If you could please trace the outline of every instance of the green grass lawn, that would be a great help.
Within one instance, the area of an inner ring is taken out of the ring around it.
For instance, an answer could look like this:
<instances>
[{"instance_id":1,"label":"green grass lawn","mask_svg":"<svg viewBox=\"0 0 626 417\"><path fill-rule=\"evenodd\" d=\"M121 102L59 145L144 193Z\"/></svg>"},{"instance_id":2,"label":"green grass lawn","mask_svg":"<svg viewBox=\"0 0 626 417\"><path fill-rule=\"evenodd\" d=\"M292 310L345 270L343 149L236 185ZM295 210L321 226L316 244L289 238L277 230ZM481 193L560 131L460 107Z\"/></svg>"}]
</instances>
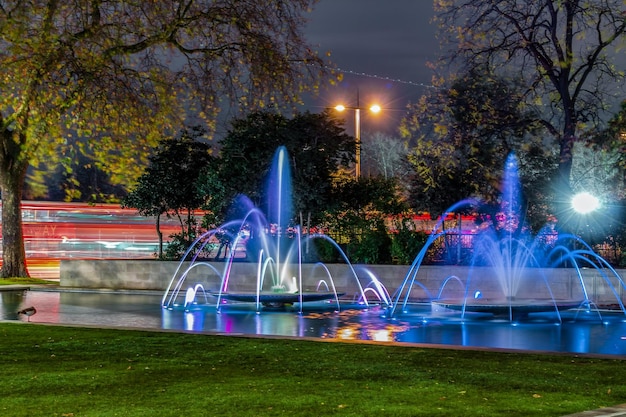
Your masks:
<instances>
[{"instance_id":1,"label":"green grass lawn","mask_svg":"<svg viewBox=\"0 0 626 417\"><path fill-rule=\"evenodd\" d=\"M626 363L617 359L584 358L571 355L550 355L507 353L354 343L340 343L236 337L149 331L79 328L5 322L0 324L0 415L9 416L388 416L557 416L626 402Z\"/></svg>"},{"instance_id":2,"label":"green grass lawn","mask_svg":"<svg viewBox=\"0 0 626 417\"><path fill-rule=\"evenodd\" d=\"M0 286L3 285L58 285L58 282L36 278L28 277L15 277L11 278L0 278Z\"/></svg>"}]
</instances>

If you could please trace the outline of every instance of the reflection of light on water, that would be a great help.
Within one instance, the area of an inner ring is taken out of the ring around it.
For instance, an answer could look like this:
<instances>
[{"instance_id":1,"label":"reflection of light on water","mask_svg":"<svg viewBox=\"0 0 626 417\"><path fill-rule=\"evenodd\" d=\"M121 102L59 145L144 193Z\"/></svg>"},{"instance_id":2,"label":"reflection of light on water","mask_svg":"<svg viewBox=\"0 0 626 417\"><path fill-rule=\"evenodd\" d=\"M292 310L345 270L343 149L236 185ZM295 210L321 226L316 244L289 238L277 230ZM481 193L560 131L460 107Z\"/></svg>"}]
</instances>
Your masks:
<instances>
[{"instance_id":1,"label":"reflection of light on water","mask_svg":"<svg viewBox=\"0 0 626 417\"><path fill-rule=\"evenodd\" d=\"M337 335L335 336L339 339L348 340L354 340L357 338L358 334L358 330L357 326L352 326L354 327L347 327L339 328L337 331Z\"/></svg>"},{"instance_id":2,"label":"reflection of light on water","mask_svg":"<svg viewBox=\"0 0 626 417\"><path fill-rule=\"evenodd\" d=\"M217 332L246 335L261 334L328 339L340 341L369 340L381 343L422 343L442 345L464 345L491 348L507 348L537 351L555 351L579 353L595 353L626 356L626 321L619 316L606 316L602 323L595 320L566 321L562 324L547 323L539 316L536 321L512 323L502 320L462 320L434 318L420 313L390 322L375 308L317 312L300 315L292 310L282 311L269 310L257 315L253 309L241 305L217 314L215 307L203 308L194 305L186 312L181 305L171 309L161 308L161 296L142 294L127 294L118 291L97 293L70 290L66 291L28 291L24 293L0 292L0 317L16 321L18 309L34 306L38 311L30 321L68 324L116 326L179 330L199 332ZM429 312L429 306L423 306L424 312Z\"/></svg>"},{"instance_id":3,"label":"reflection of light on water","mask_svg":"<svg viewBox=\"0 0 626 417\"><path fill-rule=\"evenodd\" d=\"M397 341L397 335L400 333L406 332L410 326L405 324L399 325L390 325L392 324L386 326L382 329L374 329L368 330L368 335L371 340L385 342L392 342Z\"/></svg>"},{"instance_id":4,"label":"reflection of light on water","mask_svg":"<svg viewBox=\"0 0 626 417\"><path fill-rule=\"evenodd\" d=\"M31 317L29 321L40 322L48 322L55 323L59 321L60 313L60 307L61 297L59 292L43 292L27 291L24 300L20 309L25 307L34 306L37 310L37 314Z\"/></svg>"},{"instance_id":5,"label":"reflection of light on water","mask_svg":"<svg viewBox=\"0 0 626 417\"><path fill-rule=\"evenodd\" d=\"M194 328L194 317L192 313L186 312L184 316L185 326L185 330L193 330Z\"/></svg>"},{"instance_id":6,"label":"reflection of light on water","mask_svg":"<svg viewBox=\"0 0 626 417\"><path fill-rule=\"evenodd\" d=\"M382 329L370 331L368 333L371 340L376 341L388 342L389 341L394 341L393 335L390 330L391 329L385 328L387 329Z\"/></svg>"},{"instance_id":7,"label":"reflection of light on water","mask_svg":"<svg viewBox=\"0 0 626 417\"><path fill-rule=\"evenodd\" d=\"M293 336L295 337L302 336L301 331L303 325L298 315L294 314L272 313L268 313L264 314L255 314L256 333L270 335Z\"/></svg>"},{"instance_id":8,"label":"reflection of light on water","mask_svg":"<svg viewBox=\"0 0 626 417\"><path fill-rule=\"evenodd\" d=\"M384 342L391 342L396 341L399 333L406 332L410 327L407 323L390 324L381 318L377 311L368 311L356 309L351 309L338 312L314 313L310 313L305 317L308 319L321 319L336 318L337 322L333 325L336 329L334 333L330 332L326 332L319 337L330 339L353 340L370 340Z\"/></svg>"},{"instance_id":9,"label":"reflection of light on water","mask_svg":"<svg viewBox=\"0 0 626 417\"><path fill-rule=\"evenodd\" d=\"M393 342L397 340L396 336L399 333L405 332L408 328L408 326L400 325L387 325L383 328L381 328L375 324L368 324L362 325L355 323L349 323L343 327L338 328L336 334L335 338L345 340L352 340L363 339L382 342ZM331 337L330 335L326 335L326 338Z\"/></svg>"},{"instance_id":10,"label":"reflection of light on water","mask_svg":"<svg viewBox=\"0 0 626 417\"><path fill-rule=\"evenodd\" d=\"M192 331L201 331L204 326L204 316L202 311L193 311L191 312L185 312L184 314L185 330Z\"/></svg>"}]
</instances>

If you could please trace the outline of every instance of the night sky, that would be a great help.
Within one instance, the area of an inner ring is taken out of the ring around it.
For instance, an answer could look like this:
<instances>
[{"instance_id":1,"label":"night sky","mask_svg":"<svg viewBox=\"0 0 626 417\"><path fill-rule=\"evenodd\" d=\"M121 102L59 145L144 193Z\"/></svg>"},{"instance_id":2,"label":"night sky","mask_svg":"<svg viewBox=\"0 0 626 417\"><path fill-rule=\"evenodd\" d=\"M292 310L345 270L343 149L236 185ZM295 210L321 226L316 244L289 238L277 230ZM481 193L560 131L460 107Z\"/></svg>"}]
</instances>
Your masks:
<instances>
[{"instance_id":1,"label":"night sky","mask_svg":"<svg viewBox=\"0 0 626 417\"><path fill-rule=\"evenodd\" d=\"M317 112L341 102L347 105L356 105L357 88L359 93L361 107L365 107L376 101L387 110L376 116L362 117L362 133L381 131L396 136L397 126L408 103L417 101L430 84L433 73L427 66L427 62L433 62L437 59L440 46L435 36L438 27L431 21L434 15L432 0L320 0L308 15L309 21L305 31L309 41L321 54L331 51L330 59L336 67L345 70L344 81L337 86L325 89L318 97L307 101L306 110ZM611 117L626 94L624 84L617 84L613 94L615 104L606 116ZM615 65L626 70L626 54L618 48ZM347 115L346 131L351 134L350 120Z\"/></svg>"},{"instance_id":2,"label":"night sky","mask_svg":"<svg viewBox=\"0 0 626 417\"><path fill-rule=\"evenodd\" d=\"M436 26L430 22L434 14L431 0L388 0L384 2L377 0L320 0L308 16L309 22L305 30L309 41L321 54L331 52L330 59L335 66L343 70L344 80L337 86L327 88L316 98L307 103L307 110L318 112L325 107L331 107L340 102L352 106L356 105L357 89L359 96L359 105L365 107L377 101L385 110L380 115L368 117L365 113L362 118L362 129L364 134L369 130L380 130L392 134L396 130L398 122L408 103L416 101L430 84L432 73L426 64L435 60L439 46L435 38Z\"/></svg>"}]
</instances>

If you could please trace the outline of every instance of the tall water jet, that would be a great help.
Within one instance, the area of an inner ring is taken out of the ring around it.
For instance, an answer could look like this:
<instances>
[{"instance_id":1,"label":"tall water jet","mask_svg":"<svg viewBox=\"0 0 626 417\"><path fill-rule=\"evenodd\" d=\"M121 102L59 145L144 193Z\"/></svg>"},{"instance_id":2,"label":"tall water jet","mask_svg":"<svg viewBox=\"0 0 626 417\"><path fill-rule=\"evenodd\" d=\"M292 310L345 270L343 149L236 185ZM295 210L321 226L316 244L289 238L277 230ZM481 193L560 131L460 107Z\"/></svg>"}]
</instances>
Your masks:
<instances>
[{"instance_id":1,"label":"tall water jet","mask_svg":"<svg viewBox=\"0 0 626 417\"><path fill-rule=\"evenodd\" d=\"M277 150L274 156L269 177L267 181L266 199L266 204L268 216L267 220L270 225L276 225L276 245L277 247L275 252L277 273L280 271L281 261L281 242L289 227L289 223L292 219L292 191L290 166L287 159L287 153L286 148L282 147Z\"/></svg>"}]
</instances>

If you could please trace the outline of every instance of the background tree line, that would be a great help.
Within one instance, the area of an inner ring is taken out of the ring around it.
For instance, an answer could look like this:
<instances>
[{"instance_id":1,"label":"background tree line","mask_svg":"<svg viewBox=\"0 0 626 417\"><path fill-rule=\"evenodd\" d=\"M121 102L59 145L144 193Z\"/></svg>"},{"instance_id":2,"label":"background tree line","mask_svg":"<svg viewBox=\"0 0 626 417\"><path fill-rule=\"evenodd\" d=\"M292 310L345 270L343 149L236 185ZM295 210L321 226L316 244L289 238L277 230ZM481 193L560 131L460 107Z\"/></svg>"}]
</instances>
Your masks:
<instances>
[{"instance_id":1,"label":"background tree line","mask_svg":"<svg viewBox=\"0 0 626 417\"><path fill-rule=\"evenodd\" d=\"M283 144L288 150L294 178L293 200L295 211L293 222L303 228L321 227L340 243L352 261L370 263L410 263L424 242L426 234L416 232L410 216L417 213L430 213L434 219L462 197L473 196L487 203L497 203L503 169L498 159L516 151L521 152L521 172L526 204L526 217L536 234L546 223L554 221L553 198L548 178L557 171L554 160L541 145L541 141L523 140L529 133L524 130L534 126L504 104L501 98L508 96L492 92L507 86L497 82L495 86L483 85L474 100L462 100L459 105L454 94L449 114L478 119L483 117L496 124L499 117L509 118L512 133L508 142L493 138L506 132L504 125L497 128L479 121L482 130L491 132L491 136L483 132L475 135L474 152L469 148L457 156L463 164L476 163L482 167L485 175L451 175L452 182L433 182L429 194L415 191L420 185L420 173L410 152L397 152L395 167L409 167L388 176L384 170L376 174L355 179L348 169L354 158L355 140L343 131L340 120L334 119L331 113L312 114L305 113L289 118L274 112L257 112L235 120L213 156L191 159L207 163L199 172L200 162L192 170L183 171L180 162L184 159L174 151L180 141L199 142L184 135L163 141L160 156L151 160L150 167L168 158L177 176L168 182L161 179L171 177L149 169L123 203L131 207L141 207L133 201L144 186L152 191L146 194L151 198L156 195L166 196L173 189L192 193L185 197L172 200L172 205L149 205L160 209L147 214L177 213L180 208L186 210L188 223L192 209L201 208L211 214L201 222L204 228L216 227L233 216L243 217L231 204L239 194L246 194L258 207L265 198L264 182L275 150ZM624 244L624 223L619 211L608 209L594 215L603 222L596 236L583 236L592 244L610 242L620 251ZM180 245L172 245L169 257L179 256L195 236L191 227L176 240ZM617 175L624 179L624 170L617 165L596 162L592 169L604 172L602 180ZM465 135L475 133L474 125L459 117L461 122L448 124L458 135L457 129ZM616 155L614 145L603 145L603 149L588 149L589 153L603 161L609 154ZM402 141L375 134L365 141L364 151L374 153L379 148L367 145L370 138L382 138L383 143ZM613 130L622 131L616 125L624 121L620 111L609 124ZM573 174L588 178L591 172L585 167L576 167ZM607 180L606 187L624 190L617 179L615 184ZM623 208L623 196L616 195L615 206ZM332 249L320 247L319 251L332 258ZM477 109L492 109L487 115L476 115ZM197 202L195 207L181 205L177 202ZM601 134L618 140L608 129ZM419 146L428 146L422 141L410 151L416 153ZM480 212L472 211L477 219L486 219ZM207 155L210 149L203 145L201 155ZM585 235L588 227L574 232ZM497 98L499 102L493 105L489 101Z\"/></svg>"},{"instance_id":2,"label":"background tree line","mask_svg":"<svg viewBox=\"0 0 626 417\"><path fill-rule=\"evenodd\" d=\"M400 252L414 249L396 243L395 254L391 251L392 244L385 222L388 217L407 214L407 208L396 178L379 176L356 179L348 170L354 159L356 140L345 133L340 121L328 113L315 114L307 112L288 118L276 112L263 111L251 113L245 118L233 120L229 132L218 142L219 149L213 156L201 129L183 130L178 136L162 139L146 170L130 193L122 201L123 206L137 208L141 214L153 216L166 215L178 217L181 224L181 232L161 257L178 259L197 235L199 229L215 228L232 219L242 218L250 207L237 205L238 195L244 195L263 211L262 202L267 200L265 183L274 153L280 145L287 149L292 174L294 218L291 223L307 230L320 228L337 237L355 262L390 263L393 257L406 258L411 255ZM320 243L319 251L326 257L339 256ZM208 213L203 219L195 219L193 212L200 209Z\"/></svg>"},{"instance_id":3,"label":"background tree line","mask_svg":"<svg viewBox=\"0 0 626 417\"><path fill-rule=\"evenodd\" d=\"M410 218L413 213L431 213L435 217L464 196L477 196L487 202L497 199L502 170L498 158L514 150L522 151L522 166L529 221L538 231L552 214L550 188L545 179L555 171L553 160L537 142L525 142L512 133L508 142L499 140L506 126L489 126L500 118L510 118L511 130L532 125L505 105L508 95L496 93L508 87L506 83L489 80L476 95L451 93L445 107L455 122L446 124L452 131L449 135L466 135L476 142L464 140L468 148L458 154L460 164L479 163L485 175L451 175L452 182L433 180L428 193L415 191L421 184L417 162L425 162L427 158L414 158L422 145L426 150L436 145L423 140L410 148L399 139L380 134L364 135L363 154L372 155L388 150L368 170L371 174L356 180L349 169L354 159L355 141L342 129L342 121L334 118L332 113L302 113L289 118L277 112L264 111L251 113L247 117L233 120L230 129L214 150L210 144L208 132L199 125L184 129L174 136L163 138L149 158L149 163L130 193L120 195L124 206L137 208L140 214L152 216L167 215L178 219L182 230L159 256L170 259L179 258L200 230L216 227L234 216L240 218L244 214L234 204L238 195L245 194L258 206L265 198L264 182L275 150L280 146L287 146L294 175L294 223L304 228L321 227L340 243L354 262L379 263L410 263L425 240L425 233L416 233ZM615 115L596 147L587 149L589 166L576 167L573 173L591 181L593 172L601 171L606 188L614 187L608 177L624 176L620 153L614 149L623 121L623 111ZM590 243L610 240L619 247L623 247L623 224L617 217L613 223L605 222L603 234ZM332 248L321 243L317 250L328 260L338 260ZM193 214L198 208L207 211L207 217L197 219ZM605 161L608 154L615 155L616 159ZM164 239L156 223L160 243ZM449 117L444 110L437 117ZM477 81L471 78L462 82Z\"/></svg>"}]
</instances>

